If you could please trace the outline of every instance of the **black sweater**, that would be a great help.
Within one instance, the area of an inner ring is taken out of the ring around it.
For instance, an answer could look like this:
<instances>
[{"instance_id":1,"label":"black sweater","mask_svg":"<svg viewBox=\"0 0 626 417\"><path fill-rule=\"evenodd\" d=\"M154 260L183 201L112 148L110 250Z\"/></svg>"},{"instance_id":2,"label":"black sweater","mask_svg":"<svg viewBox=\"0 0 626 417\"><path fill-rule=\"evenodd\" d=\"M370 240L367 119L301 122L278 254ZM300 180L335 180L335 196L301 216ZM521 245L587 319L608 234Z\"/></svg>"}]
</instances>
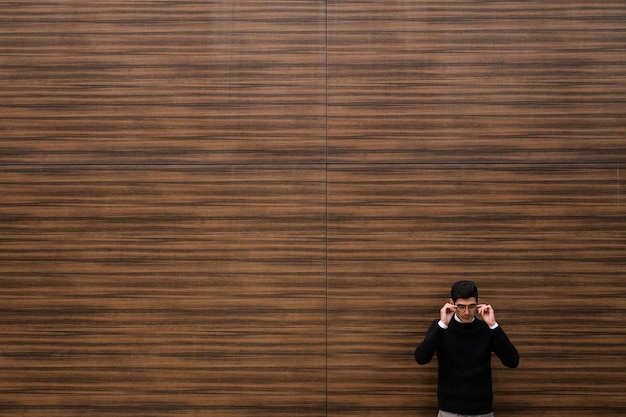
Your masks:
<instances>
[{"instance_id":1,"label":"black sweater","mask_svg":"<svg viewBox=\"0 0 626 417\"><path fill-rule=\"evenodd\" d=\"M501 327L491 330L485 322L477 319L468 324L460 323L454 319L450 321L448 329L442 329L436 320L432 323L423 341L415 350L415 360L421 365L430 362L435 352L437 353L438 367L438 392L439 408L444 411L460 414L486 414L492 412L492 403L493 399L491 365L491 352L495 353L505 367L516 368L520 362L518 352Z\"/></svg>"}]
</instances>

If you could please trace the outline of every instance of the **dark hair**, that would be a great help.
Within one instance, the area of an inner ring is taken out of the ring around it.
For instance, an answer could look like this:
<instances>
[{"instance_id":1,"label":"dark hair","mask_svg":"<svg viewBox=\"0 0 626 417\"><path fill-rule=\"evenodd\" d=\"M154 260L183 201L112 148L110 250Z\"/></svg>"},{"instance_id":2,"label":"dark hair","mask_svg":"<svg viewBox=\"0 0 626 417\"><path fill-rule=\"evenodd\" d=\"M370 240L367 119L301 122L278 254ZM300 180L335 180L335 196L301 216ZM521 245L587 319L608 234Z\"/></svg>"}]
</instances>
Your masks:
<instances>
[{"instance_id":1,"label":"dark hair","mask_svg":"<svg viewBox=\"0 0 626 417\"><path fill-rule=\"evenodd\" d=\"M478 300L478 291L477 287L473 281L466 280L462 280L453 284L451 291L451 298L455 303L457 299L464 299L474 297Z\"/></svg>"}]
</instances>

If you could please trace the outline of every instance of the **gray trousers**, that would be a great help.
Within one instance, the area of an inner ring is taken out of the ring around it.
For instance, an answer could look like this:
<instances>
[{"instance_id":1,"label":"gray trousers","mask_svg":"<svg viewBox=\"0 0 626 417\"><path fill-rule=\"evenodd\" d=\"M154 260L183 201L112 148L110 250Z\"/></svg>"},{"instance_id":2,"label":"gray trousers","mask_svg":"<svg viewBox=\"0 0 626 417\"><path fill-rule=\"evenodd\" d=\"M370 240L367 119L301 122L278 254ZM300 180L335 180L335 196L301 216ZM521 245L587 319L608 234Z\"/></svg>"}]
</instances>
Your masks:
<instances>
[{"instance_id":1,"label":"gray trousers","mask_svg":"<svg viewBox=\"0 0 626 417\"><path fill-rule=\"evenodd\" d=\"M488 414L474 415L469 415L457 414L439 410L438 416L436 417L494 417L494 413L492 412Z\"/></svg>"}]
</instances>

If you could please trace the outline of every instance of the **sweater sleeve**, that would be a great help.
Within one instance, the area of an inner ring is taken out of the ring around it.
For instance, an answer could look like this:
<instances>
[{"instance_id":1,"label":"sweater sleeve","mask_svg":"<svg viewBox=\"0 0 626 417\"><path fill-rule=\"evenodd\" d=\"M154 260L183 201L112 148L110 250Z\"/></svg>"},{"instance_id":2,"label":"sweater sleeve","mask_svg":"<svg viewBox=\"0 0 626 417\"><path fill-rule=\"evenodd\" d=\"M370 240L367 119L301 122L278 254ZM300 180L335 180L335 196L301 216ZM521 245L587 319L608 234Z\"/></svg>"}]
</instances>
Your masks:
<instances>
[{"instance_id":1,"label":"sweater sleeve","mask_svg":"<svg viewBox=\"0 0 626 417\"><path fill-rule=\"evenodd\" d=\"M438 320L435 320L428 329L424 339L417 347L414 354L416 362L421 365L429 363L437 349L438 345L446 330L442 328L438 325Z\"/></svg>"},{"instance_id":2,"label":"sweater sleeve","mask_svg":"<svg viewBox=\"0 0 626 417\"><path fill-rule=\"evenodd\" d=\"M519 363L519 355L517 350L501 327L499 326L491 331L495 333L493 335L493 350L504 366L511 368L516 368Z\"/></svg>"}]
</instances>

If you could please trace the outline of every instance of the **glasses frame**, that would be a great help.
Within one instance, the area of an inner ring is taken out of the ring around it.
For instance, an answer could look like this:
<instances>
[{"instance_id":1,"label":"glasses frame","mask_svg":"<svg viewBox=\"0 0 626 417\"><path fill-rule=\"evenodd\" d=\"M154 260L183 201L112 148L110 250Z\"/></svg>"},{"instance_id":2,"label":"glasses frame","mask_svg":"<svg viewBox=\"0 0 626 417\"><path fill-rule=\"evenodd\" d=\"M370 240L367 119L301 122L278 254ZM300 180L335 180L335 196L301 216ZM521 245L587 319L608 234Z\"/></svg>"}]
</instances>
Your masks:
<instances>
[{"instance_id":1,"label":"glasses frame","mask_svg":"<svg viewBox=\"0 0 626 417\"><path fill-rule=\"evenodd\" d=\"M473 303L468 305L462 304L455 304L455 307L460 310L465 311L467 308L470 312L471 311L475 310L478 306L477 304Z\"/></svg>"}]
</instances>

